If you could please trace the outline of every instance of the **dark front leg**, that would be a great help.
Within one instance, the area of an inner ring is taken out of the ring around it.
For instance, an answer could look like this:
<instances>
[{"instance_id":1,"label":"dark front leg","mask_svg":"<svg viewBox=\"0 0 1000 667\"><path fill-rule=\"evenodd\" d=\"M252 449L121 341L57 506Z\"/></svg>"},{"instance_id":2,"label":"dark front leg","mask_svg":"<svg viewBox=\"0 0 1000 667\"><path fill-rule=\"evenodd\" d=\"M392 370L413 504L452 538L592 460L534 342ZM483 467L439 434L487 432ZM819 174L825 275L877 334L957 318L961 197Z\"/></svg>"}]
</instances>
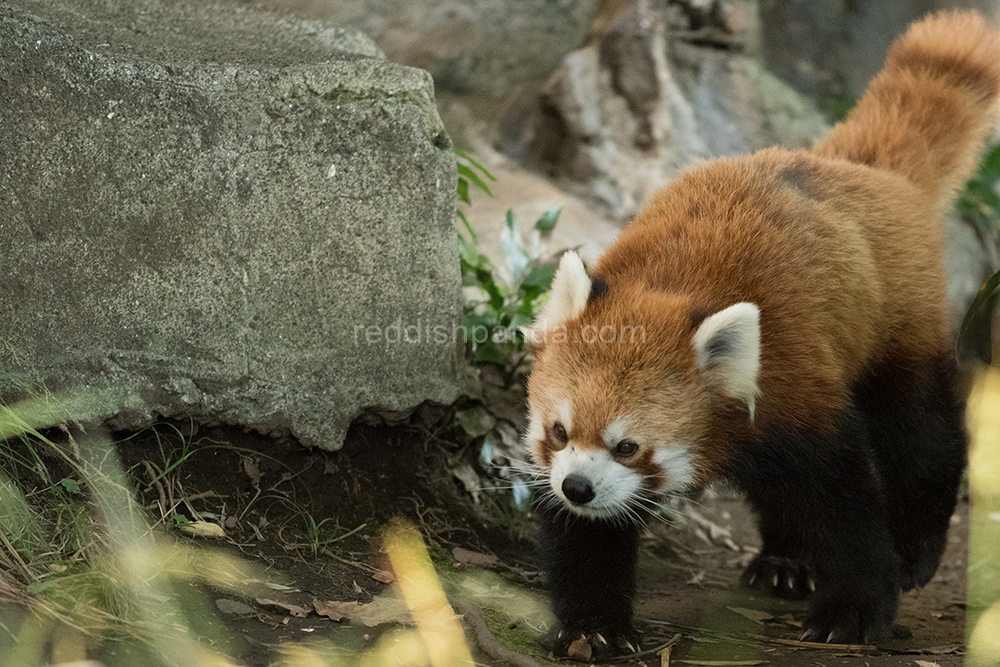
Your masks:
<instances>
[{"instance_id":1,"label":"dark front leg","mask_svg":"<svg viewBox=\"0 0 1000 667\"><path fill-rule=\"evenodd\" d=\"M730 464L727 476L744 491L762 519L764 531L777 531L783 537L777 541L778 547L794 549L787 556L794 557L816 584L802 639L821 642L850 643L874 641L888 630L896 613L899 591L897 558L887 523L882 491L865 438L867 430L861 420L849 414L834 434L809 436L776 436L744 449Z\"/></svg>"},{"instance_id":2,"label":"dark front leg","mask_svg":"<svg viewBox=\"0 0 1000 667\"><path fill-rule=\"evenodd\" d=\"M809 566L801 532L795 521L789 521L784 508L758 504L756 508L762 544L761 551L748 566L741 577L741 584L763 590L785 598L800 599L807 597L815 588L814 578Z\"/></svg>"},{"instance_id":3,"label":"dark front leg","mask_svg":"<svg viewBox=\"0 0 1000 667\"><path fill-rule=\"evenodd\" d=\"M595 657L636 650L636 645L631 636L639 530L635 524L591 520L572 515L565 509L557 511L539 508L537 514L540 530L541 563L559 625L544 640L557 656L565 655L571 643L582 638L587 640Z\"/></svg>"}]
</instances>

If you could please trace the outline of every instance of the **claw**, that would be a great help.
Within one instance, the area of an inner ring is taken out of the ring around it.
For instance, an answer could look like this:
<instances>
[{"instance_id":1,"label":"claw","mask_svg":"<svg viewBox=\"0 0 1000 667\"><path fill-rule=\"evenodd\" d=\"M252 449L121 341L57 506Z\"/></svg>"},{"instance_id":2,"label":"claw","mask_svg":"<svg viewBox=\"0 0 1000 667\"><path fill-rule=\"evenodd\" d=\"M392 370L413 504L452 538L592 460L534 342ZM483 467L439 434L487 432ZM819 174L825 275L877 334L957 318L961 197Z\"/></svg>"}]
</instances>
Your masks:
<instances>
[{"instance_id":1,"label":"claw","mask_svg":"<svg viewBox=\"0 0 1000 667\"><path fill-rule=\"evenodd\" d=\"M808 586L810 590L810 592L815 592L816 588L815 582L810 578L809 580L808 578Z\"/></svg>"},{"instance_id":2,"label":"claw","mask_svg":"<svg viewBox=\"0 0 1000 667\"><path fill-rule=\"evenodd\" d=\"M779 583L779 576L776 572L773 576L773 580L772 585L773 588L777 588Z\"/></svg>"},{"instance_id":3,"label":"claw","mask_svg":"<svg viewBox=\"0 0 1000 667\"><path fill-rule=\"evenodd\" d=\"M560 639L563 637L564 633L564 631L563 630L559 630L557 634L557 638Z\"/></svg>"},{"instance_id":4,"label":"claw","mask_svg":"<svg viewBox=\"0 0 1000 667\"><path fill-rule=\"evenodd\" d=\"M627 648L633 653L637 653L638 649L634 646L632 644L627 638L624 642Z\"/></svg>"},{"instance_id":5,"label":"claw","mask_svg":"<svg viewBox=\"0 0 1000 667\"><path fill-rule=\"evenodd\" d=\"M825 643L832 643L832 641L834 637L834 632L830 632L828 636L825 641Z\"/></svg>"},{"instance_id":6,"label":"claw","mask_svg":"<svg viewBox=\"0 0 1000 667\"><path fill-rule=\"evenodd\" d=\"M790 590L794 590L795 586L795 583L794 576L790 574L787 577L787 588Z\"/></svg>"},{"instance_id":7,"label":"claw","mask_svg":"<svg viewBox=\"0 0 1000 667\"><path fill-rule=\"evenodd\" d=\"M598 643L602 646L607 645L608 643L606 639L599 633L595 633L594 637Z\"/></svg>"},{"instance_id":8,"label":"claw","mask_svg":"<svg viewBox=\"0 0 1000 667\"><path fill-rule=\"evenodd\" d=\"M755 572L750 575L750 576L747 582L747 586L752 586L756 580L757 578L757 573Z\"/></svg>"}]
</instances>

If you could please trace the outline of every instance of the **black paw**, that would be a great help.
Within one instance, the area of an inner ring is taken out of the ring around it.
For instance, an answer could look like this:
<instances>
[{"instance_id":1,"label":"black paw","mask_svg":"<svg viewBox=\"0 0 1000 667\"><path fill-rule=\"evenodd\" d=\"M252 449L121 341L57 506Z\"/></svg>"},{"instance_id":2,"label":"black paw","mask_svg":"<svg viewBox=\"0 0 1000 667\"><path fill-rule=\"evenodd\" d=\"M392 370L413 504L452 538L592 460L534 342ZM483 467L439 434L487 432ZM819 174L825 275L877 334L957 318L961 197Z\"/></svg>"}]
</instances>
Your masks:
<instances>
[{"instance_id":1,"label":"black paw","mask_svg":"<svg viewBox=\"0 0 1000 667\"><path fill-rule=\"evenodd\" d=\"M556 657L586 662L633 654L639 651L639 644L635 637L629 632L590 632L563 630L557 626L540 639L540 643Z\"/></svg>"},{"instance_id":2,"label":"black paw","mask_svg":"<svg viewBox=\"0 0 1000 667\"><path fill-rule=\"evenodd\" d=\"M832 585L816 590L800 639L804 641L845 644L870 644L882 639L888 632L896 613L898 602L898 588L893 584L848 590Z\"/></svg>"},{"instance_id":3,"label":"black paw","mask_svg":"<svg viewBox=\"0 0 1000 667\"><path fill-rule=\"evenodd\" d=\"M801 599L806 597L816 589L810 570L803 561L786 557L766 554L759 554L745 570L741 577L741 583L745 586L768 591L785 598Z\"/></svg>"},{"instance_id":4,"label":"black paw","mask_svg":"<svg viewBox=\"0 0 1000 667\"><path fill-rule=\"evenodd\" d=\"M900 577L899 583L902 590L906 591L923 586L931 580L937 569L946 544L946 532L936 532L938 533L920 535L902 542L897 542L896 548L899 558Z\"/></svg>"}]
</instances>

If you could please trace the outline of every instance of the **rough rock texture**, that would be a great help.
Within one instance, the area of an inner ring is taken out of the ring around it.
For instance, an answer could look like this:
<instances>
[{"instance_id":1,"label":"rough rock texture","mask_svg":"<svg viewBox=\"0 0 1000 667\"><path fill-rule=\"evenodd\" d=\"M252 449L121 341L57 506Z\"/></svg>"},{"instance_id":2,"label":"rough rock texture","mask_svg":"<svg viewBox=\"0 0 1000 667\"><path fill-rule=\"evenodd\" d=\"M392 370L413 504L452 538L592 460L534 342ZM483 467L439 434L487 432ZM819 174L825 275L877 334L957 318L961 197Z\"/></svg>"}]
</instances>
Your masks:
<instances>
[{"instance_id":1,"label":"rough rock texture","mask_svg":"<svg viewBox=\"0 0 1000 667\"><path fill-rule=\"evenodd\" d=\"M253 11L238 4L197 0L20 0L0 6L0 98L5 102L0 127L0 399L15 401L40 382L53 391L84 390L94 414L116 426L135 428L163 415L235 423L270 433L290 432L306 444L337 449L351 420L367 407L406 411L424 401L451 402L460 391L460 352L455 343L427 341L427 326L448 328L461 316L460 283L453 217L455 174L451 144L434 107L432 83L428 73L388 63L369 40L355 31Z\"/></svg>"},{"instance_id":2,"label":"rough rock texture","mask_svg":"<svg viewBox=\"0 0 1000 667\"><path fill-rule=\"evenodd\" d=\"M619 220L637 212L650 194L665 184L680 168L702 158L744 153L768 146L808 147L827 127L817 108L744 54L737 32L693 24L699 17L691 12L677 16L677 7L637 1L624 10L600 40L568 55L545 88L533 120L515 151L522 151L526 161L555 178L560 185L597 204Z\"/></svg>"},{"instance_id":3,"label":"rough rock texture","mask_svg":"<svg viewBox=\"0 0 1000 667\"><path fill-rule=\"evenodd\" d=\"M472 92L482 95L506 95L520 86L544 79L554 70L567 52L578 47L606 6L624 4L618 0L350 0L263 0L266 5L292 10L312 18L322 18L361 29L373 38L392 60L429 70L440 90Z\"/></svg>"},{"instance_id":4,"label":"rough rock texture","mask_svg":"<svg viewBox=\"0 0 1000 667\"><path fill-rule=\"evenodd\" d=\"M858 0L760 0L762 54L766 65L798 90L830 106L831 110L861 96L871 78L880 70L890 44L912 22L933 11L952 8L973 8L996 20L1000 15L1000 2L993 0Z\"/></svg>"},{"instance_id":5,"label":"rough rock texture","mask_svg":"<svg viewBox=\"0 0 1000 667\"><path fill-rule=\"evenodd\" d=\"M370 35L391 60L430 71L436 82L438 108L456 145L481 155L517 129L533 104L539 90L567 53L579 47L629 0L259 0L267 6L289 10L308 18L320 18L360 29Z\"/></svg>"}]
</instances>

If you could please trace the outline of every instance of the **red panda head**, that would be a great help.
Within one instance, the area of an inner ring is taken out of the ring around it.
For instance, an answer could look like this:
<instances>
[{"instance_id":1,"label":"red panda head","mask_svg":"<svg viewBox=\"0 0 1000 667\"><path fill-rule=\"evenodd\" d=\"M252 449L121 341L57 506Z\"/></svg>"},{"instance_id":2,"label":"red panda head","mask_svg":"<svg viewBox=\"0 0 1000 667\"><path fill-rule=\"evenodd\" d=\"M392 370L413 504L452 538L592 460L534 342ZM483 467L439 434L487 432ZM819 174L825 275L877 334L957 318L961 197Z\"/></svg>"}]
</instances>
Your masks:
<instances>
[{"instance_id":1,"label":"red panda head","mask_svg":"<svg viewBox=\"0 0 1000 667\"><path fill-rule=\"evenodd\" d=\"M735 410L747 424L753 419L760 354L759 312L755 304L739 303L705 315L692 297L654 290L640 284L620 282L610 285L598 278L590 279L576 253L568 252L562 258L547 305L528 334L536 356L529 384L529 424L526 441L539 475L545 478L545 501L559 503L578 515L601 519L638 520L644 510L653 510L664 497L693 490L705 484L717 470L719 455L714 422L723 414L731 418Z\"/></svg>"}]
</instances>

